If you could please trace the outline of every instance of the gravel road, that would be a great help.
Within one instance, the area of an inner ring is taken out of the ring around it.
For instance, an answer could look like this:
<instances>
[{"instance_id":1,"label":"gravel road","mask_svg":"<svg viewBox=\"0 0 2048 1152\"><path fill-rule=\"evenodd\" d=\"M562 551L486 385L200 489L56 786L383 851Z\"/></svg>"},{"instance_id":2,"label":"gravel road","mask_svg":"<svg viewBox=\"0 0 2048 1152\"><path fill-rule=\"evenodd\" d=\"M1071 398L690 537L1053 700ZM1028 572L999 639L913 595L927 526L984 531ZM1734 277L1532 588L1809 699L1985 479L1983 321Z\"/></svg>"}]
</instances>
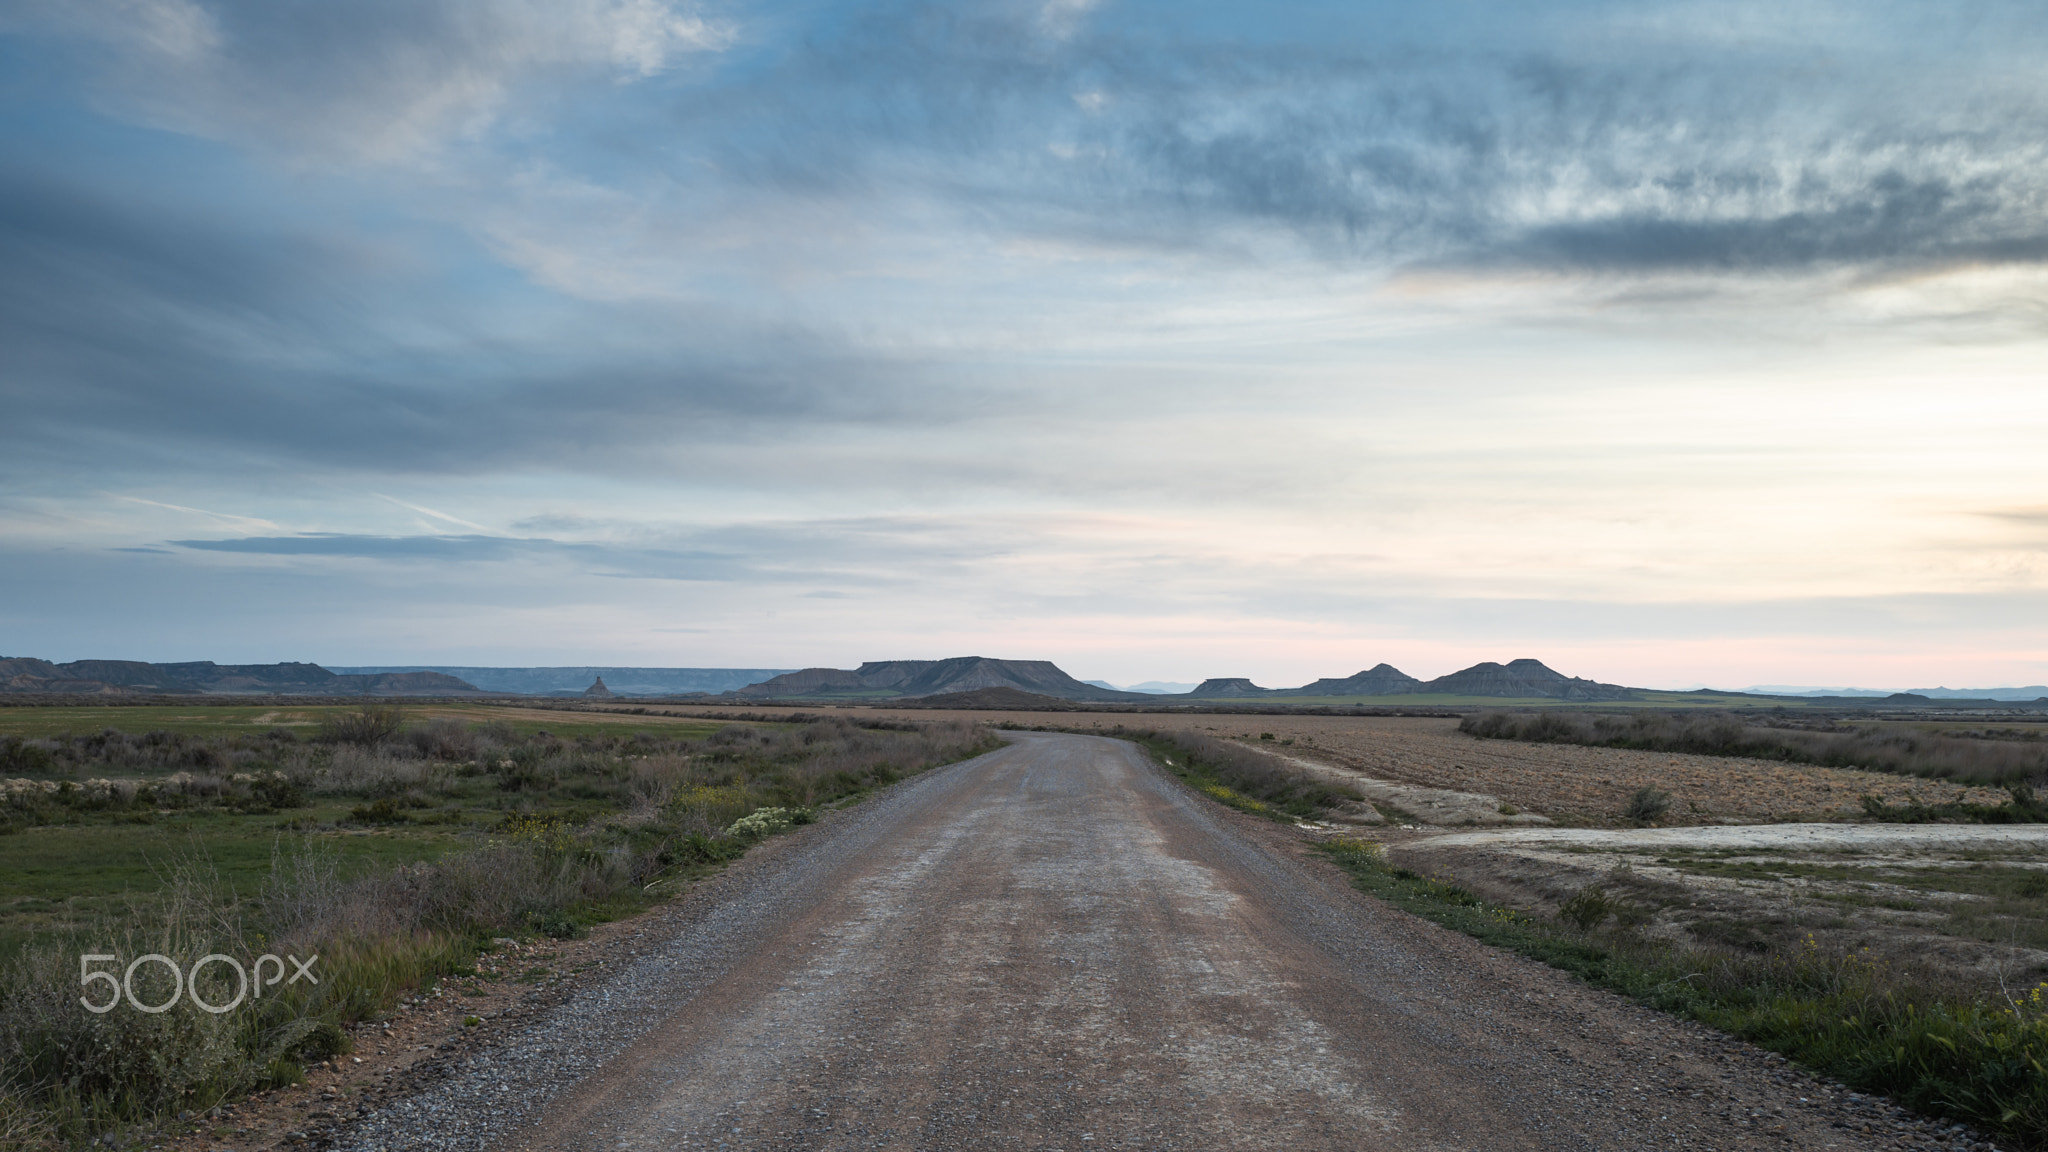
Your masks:
<instances>
[{"instance_id":1,"label":"gravel road","mask_svg":"<svg viewBox=\"0 0 2048 1152\"><path fill-rule=\"evenodd\" d=\"M348 1126L344 1147L364 1149L829 1149L882 1148L1413 1149L1886 1148L1951 1146L1874 1103L1829 1089L1744 1046L1586 989L1560 974L1407 916L1354 892L1289 829L1225 811L1164 776L1127 743L1081 736L1016 732L1007 748L921 777L773 844L651 927L640 951L567 1003L449 1068L435 1087Z\"/></svg>"}]
</instances>

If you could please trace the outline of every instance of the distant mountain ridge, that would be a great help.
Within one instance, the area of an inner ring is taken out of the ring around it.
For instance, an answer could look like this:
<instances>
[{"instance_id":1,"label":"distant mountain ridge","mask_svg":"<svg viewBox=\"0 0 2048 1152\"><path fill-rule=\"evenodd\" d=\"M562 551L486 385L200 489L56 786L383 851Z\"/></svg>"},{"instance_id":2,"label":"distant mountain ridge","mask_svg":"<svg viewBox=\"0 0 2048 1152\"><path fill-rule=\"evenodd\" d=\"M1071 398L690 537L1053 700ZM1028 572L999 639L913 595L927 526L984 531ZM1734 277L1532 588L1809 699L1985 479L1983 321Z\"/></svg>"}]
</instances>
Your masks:
<instances>
[{"instance_id":1,"label":"distant mountain ridge","mask_svg":"<svg viewBox=\"0 0 2048 1152\"><path fill-rule=\"evenodd\" d=\"M1378 697L1421 694L1576 701L1628 700L1635 697L1635 689L1562 675L1534 659L1518 659L1505 664L1483 663L1425 682L1383 663L1348 677L1322 679L1295 689L1267 689L1241 677L1208 679L1185 694L1120 691L1099 682L1078 681L1050 662L961 657L944 660L870 661L853 670L813 668L778 676L728 693L740 699L910 699L991 689L1008 689L1069 701L1125 702L1222 701L1300 697Z\"/></svg>"},{"instance_id":2,"label":"distant mountain ridge","mask_svg":"<svg viewBox=\"0 0 2048 1152\"><path fill-rule=\"evenodd\" d=\"M1342 679L1324 678L1299 688L1279 691L1284 694L1304 696L1344 696L1349 695L1374 696L1407 694L1424 690L1422 682L1385 663L1380 663L1372 668Z\"/></svg>"},{"instance_id":3,"label":"distant mountain ridge","mask_svg":"<svg viewBox=\"0 0 2048 1152\"><path fill-rule=\"evenodd\" d=\"M1627 700L1635 697L1636 689L1563 675L1534 659L1522 658L1503 664L1486 662L1424 682L1384 663L1346 678L1325 678L1295 689L1266 689L1242 678L1219 678L1208 680L1187 695L1191 699L1231 699L1289 697L1389 696L1431 694L1476 697L1542 699L1577 701Z\"/></svg>"},{"instance_id":4,"label":"distant mountain ridge","mask_svg":"<svg viewBox=\"0 0 2048 1152\"><path fill-rule=\"evenodd\" d=\"M164 663L112 660L81 660L60 664L35 658L0 658L0 692L111 695L150 694L177 695L280 694L321 695L375 695L380 696L481 694L478 688L458 678L431 672L339 675L316 664L292 662L263 665L218 665L210 661Z\"/></svg>"},{"instance_id":5,"label":"distant mountain ridge","mask_svg":"<svg viewBox=\"0 0 2048 1152\"><path fill-rule=\"evenodd\" d=\"M723 693L794 671L787 668L698 668L676 667L577 666L491 667L479 666L333 666L332 671L344 674L374 674L432 672L457 677L487 692L538 695L581 696L595 680L602 679L613 696L657 696Z\"/></svg>"},{"instance_id":6,"label":"distant mountain ridge","mask_svg":"<svg viewBox=\"0 0 2048 1152\"><path fill-rule=\"evenodd\" d=\"M2031 702L2048 697L2048 685L1973 689L1913 688L1906 690L1820 687L1785 685L1753 685L1736 691L1752 694L1797 697L1883 698L1902 694L1938 700L1975 700Z\"/></svg>"},{"instance_id":7,"label":"distant mountain ridge","mask_svg":"<svg viewBox=\"0 0 2048 1152\"><path fill-rule=\"evenodd\" d=\"M1002 688L1066 700L1131 702L1160 699L1152 695L1107 689L1075 679L1048 661L1001 660L983 657L959 657L941 660L868 661L855 670L813 668L778 676L730 694L740 698L773 699L816 698L910 698Z\"/></svg>"},{"instance_id":8,"label":"distant mountain ridge","mask_svg":"<svg viewBox=\"0 0 2048 1152\"><path fill-rule=\"evenodd\" d=\"M1910 694L1936 699L1986 699L2004 701L2031 701L2048 697L2048 685L2035 685L2023 687L2009 687L1986 689L1915 688L1907 690Z\"/></svg>"},{"instance_id":9,"label":"distant mountain ridge","mask_svg":"<svg viewBox=\"0 0 2048 1152\"><path fill-rule=\"evenodd\" d=\"M1345 678L1326 677L1296 688L1265 688L1244 677L1214 677L1182 693L1160 693L1152 682L1132 691L1075 679L1050 661L959 657L940 660L869 661L852 670L824 668L794 670L713 668L390 666L325 667L307 662L223 666L210 661L158 663L90 659L58 663L30 657L0 657L0 694L173 695L461 696L490 694L592 698L694 696L734 700L905 701L950 695L955 701L1007 699L1003 692L1070 702L1150 704L1421 696L1597 702L1641 699L1642 690L1564 675L1531 658L1481 663L1425 682L1383 662ZM2048 686L1992 689L1920 689L1880 697L1899 705L1945 701L2048 701ZM1837 690L1844 700L1879 694L1871 690Z\"/></svg>"}]
</instances>

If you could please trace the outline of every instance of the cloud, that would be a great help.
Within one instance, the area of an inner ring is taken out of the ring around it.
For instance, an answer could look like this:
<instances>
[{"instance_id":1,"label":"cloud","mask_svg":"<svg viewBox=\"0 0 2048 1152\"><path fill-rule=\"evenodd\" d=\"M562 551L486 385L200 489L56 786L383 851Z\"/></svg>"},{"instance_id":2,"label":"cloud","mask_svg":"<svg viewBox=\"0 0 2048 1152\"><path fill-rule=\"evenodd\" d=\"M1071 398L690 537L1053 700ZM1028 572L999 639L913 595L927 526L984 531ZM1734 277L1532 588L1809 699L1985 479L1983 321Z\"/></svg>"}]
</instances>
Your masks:
<instances>
[{"instance_id":1,"label":"cloud","mask_svg":"<svg viewBox=\"0 0 2048 1152\"><path fill-rule=\"evenodd\" d=\"M280 5L259 0L112 0L81 3L48 0L19 6L16 21L99 45L106 84L137 120L211 138L234 139L334 161L423 160L448 137L480 133L527 87L592 74L628 80L655 76L693 55L722 50L734 40L734 27L670 0L376 0L344 6Z\"/></svg>"},{"instance_id":2,"label":"cloud","mask_svg":"<svg viewBox=\"0 0 2048 1152\"><path fill-rule=\"evenodd\" d=\"M436 536L383 536L343 533L306 533L292 536L173 540L168 543L196 551L256 556L338 558L407 563L565 563L592 576L695 581L778 578L772 569L729 552L664 548L646 548L484 535Z\"/></svg>"},{"instance_id":3,"label":"cloud","mask_svg":"<svg viewBox=\"0 0 2048 1152\"><path fill-rule=\"evenodd\" d=\"M1164 36L1138 16L1093 19L1051 45L1030 34L1030 16L1010 8L948 10L899 4L871 10L840 36L811 40L762 72L677 96L685 133L708 143L722 171L794 194L866 197L878 190L921 185L998 228L1186 250L1277 255L1284 240L1337 264L1369 267L1502 266L1605 275L1677 270L1713 274L2040 261L2048 254L2048 153L2025 129L2048 112L2048 98L2008 50L1977 44L1976 74L1958 78L1960 43L1914 43L1920 29L1903 17L1832 29L1827 51L1771 38L1678 39L1669 25L1624 38L1630 13L1558 6L1488 15L1503 26L1483 37L1449 9L1428 28L1375 11L1348 35L1317 41L1305 10L1278 9L1260 37ZM2041 44L2047 21L1991 19L2012 44Z\"/></svg>"},{"instance_id":4,"label":"cloud","mask_svg":"<svg viewBox=\"0 0 2048 1152\"><path fill-rule=\"evenodd\" d=\"M906 580L897 565L908 562L934 567L986 553L975 544L928 524L921 531L903 524L856 522L771 523L675 530L658 539L635 541L566 541L546 538L485 535L380 535L315 531L291 535L171 540L166 543L197 552L259 557L359 560L408 564L502 564L561 568L590 576L639 580L853 583L859 585L900 584ZM832 599L846 594L829 592L810 596Z\"/></svg>"},{"instance_id":5,"label":"cloud","mask_svg":"<svg viewBox=\"0 0 2048 1152\"><path fill-rule=\"evenodd\" d=\"M753 520L713 525L648 525L628 537L575 540L482 534L391 535L333 532L178 539L166 543L195 552L245 556L350 559L395 563L559 565L589 575L617 578L697 581L718 580L903 587L919 579L964 580L981 566L1002 562L1020 549L1020 533L1039 540L1060 539L1070 525L1063 518L1011 517L880 516L834 519ZM802 594L811 599L848 599L848 592L826 589Z\"/></svg>"},{"instance_id":6,"label":"cloud","mask_svg":"<svg viewBox=\"0 0 2048 1152\"><path fill-rule=\"evenodd\" d=\"M2048 259L2048 227L2042 226L2040 194L2026 182L2037 177L2031 171L1961 183L1929 172L1914 178L1889 170L1859 183L1828 188L1813 207L1774 215L1695 218L1633 214L1534 228L1494 249L1454 256L1443 263L1546 268L1604 272L1661 272L1675 270L1722 273L1838 268L1894 270L1977 264L2040 263Z\"/></svg>"},{"instance_id":7,"label":"cloud","mask_svg":"<svg viewBox=\"0 0 2048 1152\"><path fill-rule=\"evenodd\" d=\"M728 447L821 425L933 426L990 412L990 397L957 380L940 389L927 364L857 347L792 322L732 316L713 302L689 309L602 308L519 289L469 296L461 268L431 274L387 260L374 242L348 242L283 222L251 221L238 227L175 201L144 206L111 193L0 169L0 393L11 415L0 428L5 452L55 469L85 459L103 477L141 468L245 471L255 463L352 471L448 473L554 464L594 471L675 467L678 447L713 439Z\"/></svg>"},{"instance_id":8,"label":"cloud","mask_svg":"<svg viewBox=\"0 0 2048 1152\"><path fill-rule=\"evenodd\" d=\"M2048 506L2025 506L1992 510L1981 513L1983 516L2031 526L2048 526Z\"/></svg>"},{"instance_id":9,"label":"cloud","mask_svg":"<svg viewBox=\"0 0 2048 1152\"><path fill-rule=\"evenodd\" d=\"M310 533L293 536L171 540L172 545L195 550L252 555L345 557L387 560L487 561L555 551L564 547L553 541L480 536L424 536L394 537L331 533Z\"/></svg>"}]
</instances>

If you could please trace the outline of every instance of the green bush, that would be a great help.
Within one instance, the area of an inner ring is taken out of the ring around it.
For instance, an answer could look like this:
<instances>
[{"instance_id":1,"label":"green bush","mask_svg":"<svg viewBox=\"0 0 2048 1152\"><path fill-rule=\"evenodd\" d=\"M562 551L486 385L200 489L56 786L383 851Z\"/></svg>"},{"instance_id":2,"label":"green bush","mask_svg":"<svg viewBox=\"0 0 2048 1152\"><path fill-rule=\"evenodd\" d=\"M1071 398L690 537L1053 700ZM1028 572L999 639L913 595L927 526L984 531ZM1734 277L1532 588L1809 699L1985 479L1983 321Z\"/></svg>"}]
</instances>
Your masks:
<instances>
[{"instance_id":1,"label":"green bush","mask_svg":"<svg viewBox=\"0 0 2048 1152\"><path fill-rule=\"evenodd\" d=\"M36 742L25 740L18 736L10 735L0 739L0 774L15 775L39 775L49 773L56 766L56 760L51 750Z\"/></svg>"},{"instance_id":2,"label":"green bush","mask_svg":"<svg viewBox=\"0 0 2048 1152\"><path fill-rule=\"evenodd\" d=\"M533 913L529 918L530 925L534 931L545 937L560 940L574 939L584 935L583 930L571 916L559 909L547 909Z\"/></svg>"}]
</instances>

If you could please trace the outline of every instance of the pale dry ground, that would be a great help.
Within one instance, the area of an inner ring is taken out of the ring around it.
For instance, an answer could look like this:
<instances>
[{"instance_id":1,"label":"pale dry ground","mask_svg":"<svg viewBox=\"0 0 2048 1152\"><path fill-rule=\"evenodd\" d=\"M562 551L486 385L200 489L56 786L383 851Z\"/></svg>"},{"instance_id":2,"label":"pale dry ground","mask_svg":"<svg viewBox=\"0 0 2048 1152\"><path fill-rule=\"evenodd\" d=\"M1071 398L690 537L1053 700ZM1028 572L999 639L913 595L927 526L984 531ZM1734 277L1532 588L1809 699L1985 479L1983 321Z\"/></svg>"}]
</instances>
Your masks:
<instances>
[{"instance_id":1,"label":"pale dry ground","mask_svg":"<svg viewBox=\"0 0 2048 1152\"><path fill-rule=\"evenodd\" d=\"M1561 903L1591 885L1632 907L1641 932L1685 945L1710 944L1742 950L1798 950L1808 941L1836 953L1862 953L1879 963L1927 973L1976 994L2022 993L2048 977L2040 899L2016 900L1954 890L1947 876L2048 873L2048 826L1833 825L1785 824L1629 830L1562 829L1370 834L1389 843L1389 859L1425 874L1449 879L1496 903L1544 917L1556 916Z\"/></svg>"}]
</instances>

